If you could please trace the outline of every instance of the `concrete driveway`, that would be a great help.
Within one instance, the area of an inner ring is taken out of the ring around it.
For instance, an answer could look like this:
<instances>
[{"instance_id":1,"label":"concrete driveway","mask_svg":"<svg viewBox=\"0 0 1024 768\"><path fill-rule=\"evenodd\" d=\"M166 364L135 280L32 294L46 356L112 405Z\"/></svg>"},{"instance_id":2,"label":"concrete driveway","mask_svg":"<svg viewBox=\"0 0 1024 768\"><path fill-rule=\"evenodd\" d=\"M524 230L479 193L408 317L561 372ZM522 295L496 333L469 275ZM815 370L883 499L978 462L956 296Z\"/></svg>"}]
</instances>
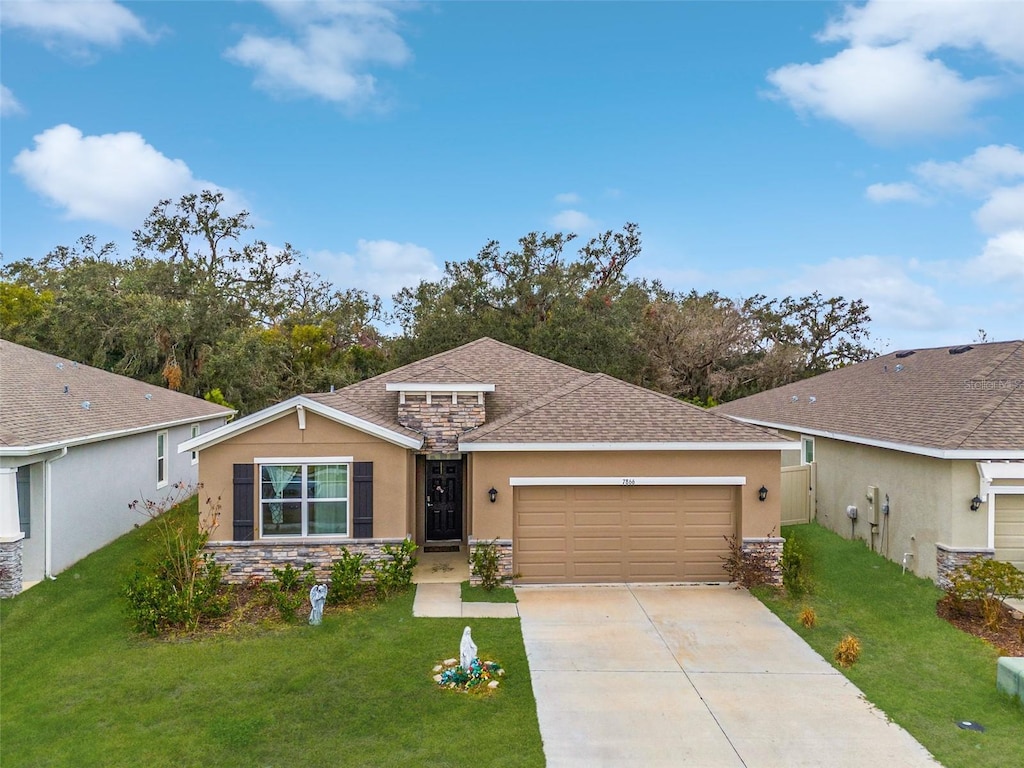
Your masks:
<instances>
[{"instance_id":1,"label":"concrete driveway","mask_svg":"<svg viewBox=\"0 0 1024 768\"><path fill-rule=\"evenodd\" d=\"M831 768L897 766L908 768L939 765L917 741L863 699L859 691L746 591L724 586L613 585L609 586L516 588L522 627L548 766L698 766L702 768L792 768L818 766Z\"/></svg>"}]
</instances>

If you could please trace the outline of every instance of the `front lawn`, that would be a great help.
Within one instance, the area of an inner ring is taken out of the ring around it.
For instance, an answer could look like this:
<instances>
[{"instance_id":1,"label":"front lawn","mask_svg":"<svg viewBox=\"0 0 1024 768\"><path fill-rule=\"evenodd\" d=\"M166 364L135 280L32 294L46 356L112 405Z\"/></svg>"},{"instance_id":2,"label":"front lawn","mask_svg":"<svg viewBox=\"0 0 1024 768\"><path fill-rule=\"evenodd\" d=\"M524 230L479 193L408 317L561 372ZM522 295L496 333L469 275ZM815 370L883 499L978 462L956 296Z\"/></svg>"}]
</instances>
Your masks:
<instances>
[{"instance_id":1,"label":"front lawn","mask_svg":"<svg viewBox=\"0 0 1024 768\"><path fill-rule=\"evenodd\" d=\"M440 659L457 656L464 619L412 619L412 592L356 611L325 615L322 626L257 627L245 633L169 642L137 636L129 630L118 591L125 575L145 548L149 525L122 538L49 581L0 604L0 705L2 709L1 766L404 766L542 766L544 762L528 668L518 620L474 619L471 626L482 657L498 660L508 670L495 694L463 694L441 689L431 680L432 668Z\"/></svg>"},{"instance_id":2,"label":"front lawn","mask_svg":"<svg viewBox=\"0 0 1024 768\"><path fill-rule=\"evenodd\" d=\"M463 581L461 584L461 601L467 602L518 603L513 587L499 586L491 590L487 590L480 586L471 586L469 581Z\"/></svg>"},{"instance_id":3,"label":"front lawn","mask_svg":"<svg viewBox=\"0 0 1024 768\"><path fill-rule=\"evenodd\" d=\"M998 768L1024 764L1024 708L998 692L995 685L997 652L992 646L953 627L936 615L936 603L944 594L930 581L901 573L902 567L870 551L863 543L848 541L816 524L783 528L783 537L794 537L809 556L815 593L794 601L757 588L755 594L824 657L831 661L836 644L845 634L855 634L863 646L859 662L842 672L877 706L920 741L946 768ZM803 607L812 607L817 615L818 627L807 630L798 619ZM985 726L985 733L957 728L957 721L973 721Z\"/></svg>"}]
</instances>

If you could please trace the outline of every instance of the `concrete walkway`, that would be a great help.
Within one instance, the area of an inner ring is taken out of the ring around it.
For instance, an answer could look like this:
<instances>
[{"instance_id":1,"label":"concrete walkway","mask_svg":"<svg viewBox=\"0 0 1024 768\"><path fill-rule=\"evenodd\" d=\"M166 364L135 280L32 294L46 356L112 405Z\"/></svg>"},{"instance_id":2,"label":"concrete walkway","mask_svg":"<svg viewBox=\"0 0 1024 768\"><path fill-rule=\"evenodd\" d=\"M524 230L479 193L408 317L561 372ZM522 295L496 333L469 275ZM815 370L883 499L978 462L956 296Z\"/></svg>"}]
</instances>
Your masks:
<instances>
[{"instance_id":1,"label":"concrete walkway","mask_svg":"<svg viewBox=\"0 0 1024 768\"><path fill-rule=\"evenodd\" d=\"M462 602L461 598L461 586L457 583L418 583L416 589L413 610L414 617L444 618L515 618L519 616L517 603Z\"/></svg>"},{"instance_id":2,"label":"concrete walkway","mask_svg":"<svg viewBox=\"0 0 1024 768\"><path fill-rule=\"evenodd\" d=\"M919 743L864 699L860 691L747 592L724 586L617 585L588 587L518 587L516 592L548 768L568 766L698 766L702 768L880 768L935 768L938 764Z\"/></svg>"}]
</instances>

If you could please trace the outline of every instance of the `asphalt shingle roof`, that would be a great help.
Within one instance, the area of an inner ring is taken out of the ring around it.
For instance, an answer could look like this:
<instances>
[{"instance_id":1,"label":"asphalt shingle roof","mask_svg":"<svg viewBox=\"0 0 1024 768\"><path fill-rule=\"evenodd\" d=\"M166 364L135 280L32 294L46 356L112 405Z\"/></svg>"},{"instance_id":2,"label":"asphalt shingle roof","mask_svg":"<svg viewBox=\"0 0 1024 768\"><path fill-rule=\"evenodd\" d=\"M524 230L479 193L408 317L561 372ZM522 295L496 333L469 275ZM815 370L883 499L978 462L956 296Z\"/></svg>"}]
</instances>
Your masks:
<instances>
[{"instance_id":1,"label":"asphalt shingle roof","mask_svg":"<svg viewBox=\"0 0 1024 768\"><path fill-rule=\"evenodd\" d=\"M464 435L463 442L511 443L640 442L779 442L779 435L769 430L744 424L602 374L590 374L488 338L481 339L330 393L306 395L312 399L403 434L414 434L397 424L399 393L385 391L386 384L403 382L472 383L494 384L494 392L485 394L486 424Z\"/></svg>"},{"instance_id":2,"label":"asphalt shingle roof","mask_svg":"<svg viewBox=\"0 0 1024 768\"><path fill-rule=\"evenodd\" d=\"M228 415L230 410L204 400L81 364L0 339L0 447L21 448L85 440L101 434L139 429L159 425Z\"/></svg>"},{"instance_id":3,"label":"asphalt shingle roof","mask_svg":"<svg viewBox=\"0 0 1024 768\"><path fill-rule=\"evenodd\" d=\"M1024 450L1024 341L1014 341L967 345L970 349L947 347L900 351L718 406L715 412L766 423L940 450ZM951 348L964 350L951 355Z\"/></svg>"}]
</instances>

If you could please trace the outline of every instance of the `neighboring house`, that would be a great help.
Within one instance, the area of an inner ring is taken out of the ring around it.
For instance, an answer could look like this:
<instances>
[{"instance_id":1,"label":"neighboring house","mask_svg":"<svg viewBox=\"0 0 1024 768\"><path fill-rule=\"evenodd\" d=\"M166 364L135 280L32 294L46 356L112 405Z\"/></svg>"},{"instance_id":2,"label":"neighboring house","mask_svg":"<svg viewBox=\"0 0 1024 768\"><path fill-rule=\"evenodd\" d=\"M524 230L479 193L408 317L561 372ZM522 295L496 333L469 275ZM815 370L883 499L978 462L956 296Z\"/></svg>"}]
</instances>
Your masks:
<instances>
[{"instance_id":1,"label":"neighboring house","mask_svg":"<svg viewBox=\"0 0 1024 768\"><path fill-rule=\"evenodd\" d=\"M176 482L196 483L198 456L176 452L178 443L223 425L232 411L200 399L67 360L0 339L0 553L7 577L4 596L19 592L23 581L31 583L56 575L86 555L142 523L145 516L127 506L134 499L162 500Z\"/></svg>"},{"instance_id":2,"label":"neighboring house","mask_svg":"<svg viewBox=\"0 0 1024 768\"><path fill-rule=\"evenodd\" d=\"M944 585L947 572L979 552L1024 568L1024 341L1011 341L896 352L719 406L714 411L754 424L779 430L803 442L799 461L815 465L813 491L818 521L843 535L863 539L883 554ZM858 511L855 521L847 513L852 506Z\"/></svg>"},{"instance_id":3,"label":"neighboring house","mask_svg":"<svg viewBox=\"0 0 1024 768\"><path fill-rule=\"evenodd\" d=\"M503 576L530 582L721 581L728 536L737 536L749 547L766 547L778 553L780 451L794 447L769 430L746 425L602 374L587 373L486 338L333 392L295 397L180 445L179 450L200 452L205 520L213 526L210 548L230 568L229 580L266 575L286 562L315 564L321 579L342 547L378 558L383 545L410 538L423 547L456 548L468 553L481 542L497 540Z\"/></svg>"}]
</instances>

